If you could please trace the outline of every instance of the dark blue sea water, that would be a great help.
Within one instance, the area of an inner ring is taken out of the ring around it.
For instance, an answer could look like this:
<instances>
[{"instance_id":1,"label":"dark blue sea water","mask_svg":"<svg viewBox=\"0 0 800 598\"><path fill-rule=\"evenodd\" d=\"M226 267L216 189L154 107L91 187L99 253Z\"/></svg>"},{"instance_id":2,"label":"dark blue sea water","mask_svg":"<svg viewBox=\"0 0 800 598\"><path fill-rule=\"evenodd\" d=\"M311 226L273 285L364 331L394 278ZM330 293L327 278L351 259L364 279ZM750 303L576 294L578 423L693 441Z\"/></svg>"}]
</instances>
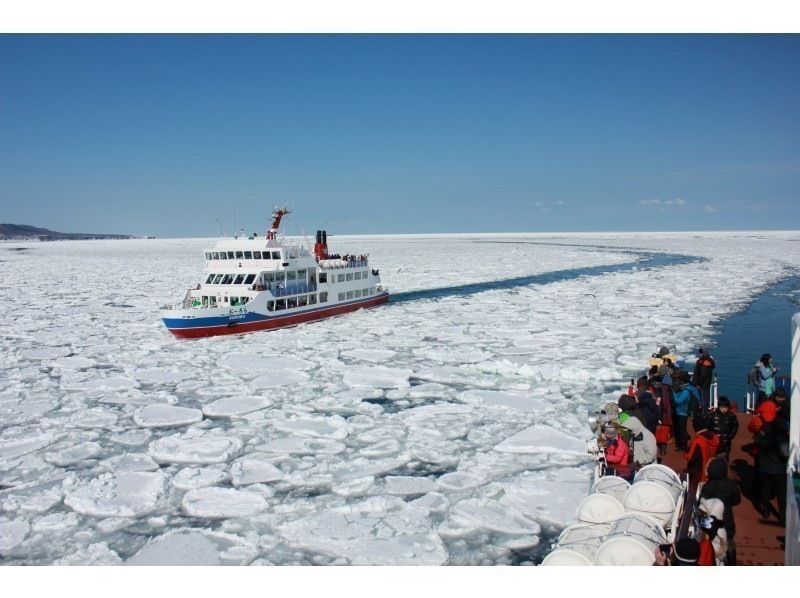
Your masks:
<instances>
[{"instance_id":1,"label":"dark blue sea water","mask_svg":"<svg viewBox=\"0 0 800 598\"><path fill-rule=\"evenodd\" d=\"M763 353L771 353L772 363L780 367L779 376L789 376L790 371L791 329L791 317L800 310L800 277L794 276L785 279L769 288L744 310L722 321L719 326L719 331L709 349L716 362L719 381L720 395L725 395L743 407L746 390L746 374Z\"/></svg>"}]
</instances>

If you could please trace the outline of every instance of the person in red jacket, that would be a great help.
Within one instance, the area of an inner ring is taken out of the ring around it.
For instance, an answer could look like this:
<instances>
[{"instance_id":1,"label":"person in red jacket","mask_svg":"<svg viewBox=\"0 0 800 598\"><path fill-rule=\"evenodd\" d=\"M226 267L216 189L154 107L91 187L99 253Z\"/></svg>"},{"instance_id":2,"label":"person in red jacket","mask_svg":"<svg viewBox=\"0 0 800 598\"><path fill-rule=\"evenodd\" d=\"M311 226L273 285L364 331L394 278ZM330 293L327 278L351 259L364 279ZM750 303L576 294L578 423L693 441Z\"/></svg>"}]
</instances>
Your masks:
<instances>
[{"instance_id":1,"label":"person in red jacket","mask_svg":"<svg viewBox=\"0 0 800 598\"><path fill-rule=\"evenodd\" d=\"M700 519L699 526L699 539L700 554L697 565L701 566L716 566L716 555L713 541L721 524L714 516L705 516Z\"/></svg>"},{"instance_id":2,"label":"person in red jacket","mask_svg":"<svg viewBox=\"0 0 800 598\"><path fill-rule=\"evenodd\" d=\"M632 470L629 464L629 449L627 443L619 437L618 427L613 424L607 424L604 429L605 451L606 471L608 475L616 475L626 478L630 476Z\"/></svg>"},{"instance_id":3,"label":"person in red jacket","mask_svg":"<svg viewBox=\"0 0 800 598\"><path fill-rule=\"evenodd\" d=\"M687 462L687 470L691 478L697 479L700 482L707 482L707 465L712 456L716 455L719 444L719 436L715 434L707 429L707 422L705 418L701 416L696 416L692 422L695 434L684 456Z\"/></svg>"}]
</instances>

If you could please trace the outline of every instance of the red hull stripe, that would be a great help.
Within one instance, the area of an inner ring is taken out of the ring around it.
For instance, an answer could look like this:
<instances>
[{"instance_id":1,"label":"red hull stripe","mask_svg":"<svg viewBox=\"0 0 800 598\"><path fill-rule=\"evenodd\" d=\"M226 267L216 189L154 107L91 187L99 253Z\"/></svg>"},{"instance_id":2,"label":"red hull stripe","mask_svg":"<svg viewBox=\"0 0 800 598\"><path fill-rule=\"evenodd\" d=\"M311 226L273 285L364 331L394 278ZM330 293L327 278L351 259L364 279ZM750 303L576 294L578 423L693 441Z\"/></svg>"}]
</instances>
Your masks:
<instances>
[{"instance_id":1,"label":"red hull stripe","mask_svg":"<svg viewBox=\"0 0 800 598\"><path fill-rule=\"evenodd\" d=\"M389 295L385 294L362 302L336 306L326 309L318 310L308 313L299 313L261 321L248 323L231 323L230 325L192 328L182 328L168 329L172 334L179 338L197 338L220 335L239 334L295 326L302 323L311 322L320 320L365 308L374 307L388 302Z\"/></svg>"}]
</instances>

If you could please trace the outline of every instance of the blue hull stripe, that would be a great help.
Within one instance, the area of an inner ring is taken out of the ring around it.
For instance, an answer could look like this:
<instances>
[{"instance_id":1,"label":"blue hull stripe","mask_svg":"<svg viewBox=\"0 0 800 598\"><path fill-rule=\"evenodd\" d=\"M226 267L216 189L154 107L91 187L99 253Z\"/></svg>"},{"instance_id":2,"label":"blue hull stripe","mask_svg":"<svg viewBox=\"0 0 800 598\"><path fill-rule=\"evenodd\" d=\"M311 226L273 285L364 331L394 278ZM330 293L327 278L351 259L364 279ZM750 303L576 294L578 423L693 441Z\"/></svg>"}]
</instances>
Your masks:
<instances>
[{"instance_id":1,"label":"blue hull stripe","mask_svg":"<svg viewBox=\"0 0 800 598\"><path fill-rule=\"evenodd\" d=\"M253 312L247 312L243 317L230 319L230 316L223 316L200 318L162 318L164 325L169 329L184 329L227 326L231 321L237 324L258 322L267 320L278 321L291 317L328 310L339 307L357 304L367 302L381 296L383 294L377 294L366 298L352 301L348 301L327 306L293 312L278 316L269 316Z\"/></svg>"}]
</instances>

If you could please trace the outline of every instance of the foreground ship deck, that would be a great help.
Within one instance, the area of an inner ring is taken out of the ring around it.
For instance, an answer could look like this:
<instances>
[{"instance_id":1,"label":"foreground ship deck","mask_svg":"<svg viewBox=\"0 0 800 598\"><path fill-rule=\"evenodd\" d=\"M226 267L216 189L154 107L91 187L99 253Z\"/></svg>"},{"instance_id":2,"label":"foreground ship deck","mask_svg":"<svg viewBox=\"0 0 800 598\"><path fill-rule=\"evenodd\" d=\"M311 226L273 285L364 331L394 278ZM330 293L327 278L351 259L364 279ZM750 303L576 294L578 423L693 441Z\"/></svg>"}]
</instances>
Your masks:
<instances>
[{"instance_id":1,"label":"foreground ship deck","mask_svg":"<svg viewBox=\"0 0 800 598\"><path fill-rule=\"evenodd\" d=\"M752 443L751 434L746 431L750 415L737 412L739 423L739 432L733 440L729 466L729 477L738 483L742 497L741 503L733 508L736 525L737 565L784 565L784 549L786 529L773 520L764 521L754 506L753 469L753 460L748 448ZM670 442L668 451L663 460L663 464L669 466L678 473L685 472L685 461L681 452L674 450L674 443Z\"/></svg>"},{"instance_id":2,"label":"foreground ship deck","mask_svg":"<svg viewBox=\"0 0 800 598\"><path fill-rule=\"evenodd\" d=\"M162 307L162 319L167 329L178 338L190 338L245 333L293 326L384 304L389 300L388 291L382 286L379 271L371 267L367 255L332 255L328 253L326 231L318 231L313 253L303 246L283 244L277 237L282 217L289 211L280 208L273 213L274 220L265 237L219 241L214 248L205 252L206 266L204 281L187 291L182 303Z\"/></svg>"}]
</instances>

